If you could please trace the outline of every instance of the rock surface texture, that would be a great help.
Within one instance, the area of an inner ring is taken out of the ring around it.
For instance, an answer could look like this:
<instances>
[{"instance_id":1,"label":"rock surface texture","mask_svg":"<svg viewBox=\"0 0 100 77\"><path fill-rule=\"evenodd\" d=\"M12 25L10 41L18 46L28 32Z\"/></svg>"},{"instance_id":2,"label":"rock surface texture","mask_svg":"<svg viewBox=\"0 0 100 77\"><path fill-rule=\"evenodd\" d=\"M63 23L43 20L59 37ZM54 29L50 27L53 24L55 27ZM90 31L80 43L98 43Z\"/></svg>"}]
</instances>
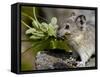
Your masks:
<instances>
[{"instance_id":1,"label":"rock surface texture","mask_svg":"<svg viewBox=\"0 0 100 77\"><path fill-rule=\"evenodd\" d=\"M37 56L36 57L36 63L35 61L36 65L36 69L38 70L53 69L64 69L73 68L77 68L77 64L76 61L77 63L76 59L72 58L72 53L70 52L66 53L66 52L62 50L61 52L61 50L59 51L55 50L57 51L49 50L51 51L44 51L38 52ZM88 63L87 61L86 67L91 67L95 66L95 58L91 58L89 61Z\"/></svg>"}]
</instances>

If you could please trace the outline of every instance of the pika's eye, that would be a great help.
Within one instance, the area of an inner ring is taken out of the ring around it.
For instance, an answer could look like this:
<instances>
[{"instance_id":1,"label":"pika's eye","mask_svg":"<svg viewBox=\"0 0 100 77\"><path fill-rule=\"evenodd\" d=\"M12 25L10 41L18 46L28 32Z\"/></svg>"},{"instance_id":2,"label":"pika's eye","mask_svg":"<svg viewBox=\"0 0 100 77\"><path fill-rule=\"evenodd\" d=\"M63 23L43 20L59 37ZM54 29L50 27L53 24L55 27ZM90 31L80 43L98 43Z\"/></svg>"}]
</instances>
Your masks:
<instances>
[{"instance_id":1,"label":"pika's eye","mask_svg":"<svg viewBox=\"0 0 100 77\"><path fill-rule=\"evenodd\" d=\"M69 25L67 24L65 28L65 29L69 29Z\"/></svg>"}]
</instances>

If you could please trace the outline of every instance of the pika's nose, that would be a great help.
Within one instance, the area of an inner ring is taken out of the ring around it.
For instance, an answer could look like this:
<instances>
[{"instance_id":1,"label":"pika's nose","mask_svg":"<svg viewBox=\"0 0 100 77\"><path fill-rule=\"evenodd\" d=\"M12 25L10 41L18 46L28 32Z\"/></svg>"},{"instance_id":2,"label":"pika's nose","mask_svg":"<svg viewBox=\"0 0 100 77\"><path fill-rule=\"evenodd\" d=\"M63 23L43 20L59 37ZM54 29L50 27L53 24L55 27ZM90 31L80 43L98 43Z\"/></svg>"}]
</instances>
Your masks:
<instances>
[{"instance_id":1,"label":"pika's nose","mask_svg":"<svg viewBox=\"0 0 100 77\"><path fill-rule=\"evenodd\" d=\"M57 34L57 39L60 40L62 39L62 37L58 32Z\"/></svg>"},{"instance_id":2,"label":"pika's nose","mask_svg":"<svg viewBox=\"0 0 100 77\"><path fill-rule=\"evenodd\" d=\"M57 33L57 37L60 38L61 37L59 33Z\"/></svg>"}]
</instances>

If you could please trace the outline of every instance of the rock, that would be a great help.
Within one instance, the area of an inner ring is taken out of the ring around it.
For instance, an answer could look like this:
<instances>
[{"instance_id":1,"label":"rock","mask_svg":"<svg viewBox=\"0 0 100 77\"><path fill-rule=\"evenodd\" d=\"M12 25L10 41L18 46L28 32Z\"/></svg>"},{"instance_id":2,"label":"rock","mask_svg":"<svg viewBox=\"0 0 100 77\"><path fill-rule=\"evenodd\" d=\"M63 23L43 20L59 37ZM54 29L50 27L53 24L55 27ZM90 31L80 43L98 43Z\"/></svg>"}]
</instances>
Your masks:
<instances>
[{"instance_id":1,"label":"rock","mask_svg":"<svg viewBox=\"0 0 100 77\"><path fill-rule=\"evenodd\" d=\"M95 67L95 58L94 57L92 58L86 63L86 67Z\"/></svg>"},{"instance_id":2,"label":"rock","mask_svg":"<svg viewBox=\"0 0 100 77\"><path fill-rule=\"evenodd\" d=\"M50 69L61 69L74 68L75 66L75 59L74 59L71 57L72 53L70 52L67 53L63 50L57 50L59 49L54 50L50 49L52 50L47 51L49 50L45 51L38 52L38 53L36 57L36 68L37 70Z\"/></svg>"},{"instance_id":3,"label":"rock","mask_svg":"<svg viewBox=\"0 0 100 77\"><path fill-rule=\"evenodd\" d=\"M41 51L37 53L35 62L36 68L36 70L40 70L51 69L64 69L73 68L77 68L77 63L76 58L75 60L72 56L72 52L67 52L63 50L59 49L61 50L55 49L54 50L52 49L49 50ZM94 67L95 65L95 58L91 58L86 64L86 67Z\"/></svg>"}]
</instances>

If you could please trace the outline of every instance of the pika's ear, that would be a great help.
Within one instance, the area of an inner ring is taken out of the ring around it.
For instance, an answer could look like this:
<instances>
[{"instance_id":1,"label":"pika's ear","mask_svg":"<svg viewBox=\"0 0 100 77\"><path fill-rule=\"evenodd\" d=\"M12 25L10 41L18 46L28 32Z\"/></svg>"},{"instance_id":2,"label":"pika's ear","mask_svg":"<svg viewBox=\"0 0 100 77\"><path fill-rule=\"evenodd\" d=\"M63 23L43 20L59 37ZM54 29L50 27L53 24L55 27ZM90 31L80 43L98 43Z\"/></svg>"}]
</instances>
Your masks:
<instances>
[{"instance_id":1,"label":"pika's ear","mask_svg":"<svg viewBox=\"0 0 100 77\"><path fill-rule=\"evenodd\" d=\"M69 18L70 19L74 21L76 17L76 13L74 12L72 12Z\"/></svg>"},{"instance_id":2,"label":"pika's ear","mask_svg":"<svg viewBox=\"0 0 100 77\"><path fill-rule=\"evenodd\" d=\"M86 23L86 19L85 15L80 15L76 17L75 22L81 25L84 25L82 24Z\"/></svg>"},{"instance_id":3,"label":"pika's ear","mask_svg":"<svg viewBox=\"0 0 100 77\"><path fill-rule=\"evenodd\" d=\"M73 11L71 14L71 16L76 16L76 13Z\"/></svg>"},{"instance_id":4,"label":"pika's ear","mask_svg":"<svg viewBox=\"0 0 100 77\"><path fill-rule=\"evenodd\" d=\"M84 28L86 23L86 16L84 15L80 15L76 17L75 22L80 28Z\"/></svg>"}]
</instances>

